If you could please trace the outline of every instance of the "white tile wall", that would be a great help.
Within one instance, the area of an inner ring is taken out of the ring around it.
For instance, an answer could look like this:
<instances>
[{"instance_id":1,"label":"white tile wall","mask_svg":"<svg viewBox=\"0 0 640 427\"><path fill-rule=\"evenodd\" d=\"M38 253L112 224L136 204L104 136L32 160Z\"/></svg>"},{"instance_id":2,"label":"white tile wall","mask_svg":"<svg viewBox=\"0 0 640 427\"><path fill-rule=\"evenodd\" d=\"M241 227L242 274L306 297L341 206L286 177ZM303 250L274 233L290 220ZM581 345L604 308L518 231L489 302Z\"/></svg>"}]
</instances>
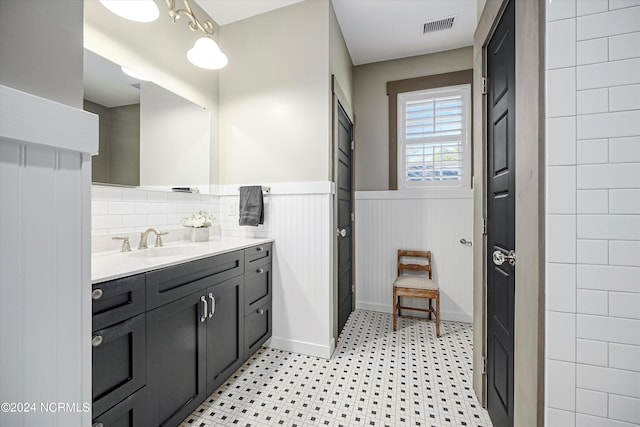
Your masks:
<instances>
[{"instance_id":1,"label":"white tile wall","mask_svg":"<svg viewBox=\"0 0 640 427\"><path fill-rule=\"evenodd\" d=\"M547 323L546 328L546 425L553 427L629 427L640 423L640 270L640 0L555 0L547 5L546 51L547 55L546 113L547 117L546 272ZM569 57L575 54L575 58L560 58L560 46ZM570 33L575 21L575 35ZM569 176L575 169L575 179Z\"/></svg>"}]
</instances>

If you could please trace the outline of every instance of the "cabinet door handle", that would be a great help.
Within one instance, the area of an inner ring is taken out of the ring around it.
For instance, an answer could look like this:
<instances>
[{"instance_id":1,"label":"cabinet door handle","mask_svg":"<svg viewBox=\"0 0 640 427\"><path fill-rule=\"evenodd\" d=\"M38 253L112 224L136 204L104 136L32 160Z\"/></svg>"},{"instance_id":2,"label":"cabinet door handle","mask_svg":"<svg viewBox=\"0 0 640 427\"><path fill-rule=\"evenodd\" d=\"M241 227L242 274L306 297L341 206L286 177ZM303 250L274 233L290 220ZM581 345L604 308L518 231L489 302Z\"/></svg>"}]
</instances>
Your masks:
<instances>
[{"instance_id":1,"label":"cabinet door handle","mask_svg":"<svg viewBox=\"0 0 640 427\"><path fill-rule=\"evenodd\" d=\"M214 316L216 306L216 302L215 298L212 293L209 293L208 295L211 301L211 310L208 316L210 318Z\"/></svg>"},{"instance_id":2,"label":"cabinet door handle","mask_svg":"<svg viewBox=\"0 0 640 427\"><path fill-rule=\"evenodd\" d=\"M99 288L96 288L96 289L92 291L92 299L95 300L99 300L103 295L103 290Z\"/></svg>"},{"instance_id":3,"label":"cabinet door handle","mask_svg":"<svg viewBox=\"0 0 640 427\"><path fill-rule=\"evenodd\" d=\"M207 302L205 296L201 296L200 301L204 302L203 303L203 313L200 319L201 322L203 322L207 319L207 315L208 309Z\"/></svg>"},{"instance_id":4,"label":"cabinet door handle","mask_svg":"<svg viewBox=\"0 0 640 427\"><path fill-rule=\"evenodd\" d=\"M258 268L257 271L258 274L262 274L266 271L262 268Z\"/></svg>"},{"instance_id":5,"label":"cabinet door handle","mask_svg":"<svg viewBox=\"0 0 640 427\"><path fill-rule=\"evenodd\" d=\"M103 337L100 335L95 335L94 337L93 335L91 342L93 347L97 347L101 345L103 341Z\"/></svg>"},{"instance_id":6,"label":"cabinet door handle","mask_svg":"<svg viewBox=\"0 0 640 427\"><path fill-rule=\"evenodd\" d=\"M260 252L265 250L264 249L262 246L258 246L257 248L256 246L256 251Z\"/></svg>"}]
</instances>

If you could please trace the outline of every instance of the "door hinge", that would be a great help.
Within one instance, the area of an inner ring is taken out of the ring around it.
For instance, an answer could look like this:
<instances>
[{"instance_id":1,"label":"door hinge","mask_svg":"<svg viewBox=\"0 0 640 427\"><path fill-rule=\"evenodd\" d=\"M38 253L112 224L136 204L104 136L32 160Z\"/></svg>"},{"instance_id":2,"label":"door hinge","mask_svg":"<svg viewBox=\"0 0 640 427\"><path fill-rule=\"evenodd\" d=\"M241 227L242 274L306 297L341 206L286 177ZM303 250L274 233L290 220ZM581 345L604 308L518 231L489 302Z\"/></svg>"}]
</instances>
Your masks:
<instances>
[{"instance_id":1,"label":"door hinge","mask_svg":"<svg viewBox=\"0 0 640 427\"><path fill-rule=\"evenodd\" d=\"M351 150L354 150L355 148L355 142L353 139L351 142Z\"/></svg>"},{"instance_id":2,"label":"door hinge","mask_svg":"<svg viewBox=\"0 0 640 427\"><path fill-rule=\"evenodd\" d=\"M353 294L354 292L355 294L355 286L353 283L351 289Z\"/></svg>"},{"instance_id":3,"label":"door hinge","mask_svg":"<svg viewBox=\"0 0 640 427\"><path fill-rule=\"evenodd\" d=\"M486 371L487 367L486 358L484 355L482 358L482 361L481 374L486 375Z\"/></svg>"},{"instance_id":4,"label":"door hinge","mask_svg":"<svg viewBox=\"0 0 640 427\"><path fill-rule=\"evenodd\" d=\"M487 219L485 218L483 218L482 223L482 231L483 235L487 235Z\"/></svg>"},{"instance_id":5,"label":"door hinge","mask_svg":"<svg viewBox=\"0 0 640 427\"><path fill-rule=\"evenodd\" d=\"M482 77L481 80L481 87L482 95L486 95L488 92L488 80L486 77Z\"/></svg>"},{"instance_id":6,"label":"door hinge","mask_svg":"<svg viewBox=\"0 0 640 427\"><path fill-rule=\"evenodd\" d=\"M351 222L354 222L355 220L355 213L353 212L351 212Z\"/></svg>"}]
</instances>

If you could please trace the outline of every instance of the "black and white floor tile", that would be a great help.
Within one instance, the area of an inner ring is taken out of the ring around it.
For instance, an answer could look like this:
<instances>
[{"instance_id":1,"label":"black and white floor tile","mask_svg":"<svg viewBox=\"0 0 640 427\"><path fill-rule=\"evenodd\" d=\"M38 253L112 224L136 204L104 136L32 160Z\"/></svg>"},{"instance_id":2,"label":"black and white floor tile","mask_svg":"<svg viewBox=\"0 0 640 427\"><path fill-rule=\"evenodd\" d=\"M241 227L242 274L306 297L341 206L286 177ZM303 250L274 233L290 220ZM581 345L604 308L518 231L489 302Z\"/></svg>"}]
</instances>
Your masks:
<instances>
[{"instance_id":1,"label":"black and white floor tile","mask_svg":"<svg viewBox=\"0 0 640 427\"><path fill-rule=\"evenodd\" d=\"M442 321L442 338L436 339L435 322L411 317L399 317L398 332L392 332L392 315L373 311L355 310L349 319L340 337L338 347L330 360L322 359L263 347L182 423L180 427L248 426L332 426L421 426L492 426L487 413L478 402L472 389L472 325L464 323Z\"/></svg>"}]
</instances>

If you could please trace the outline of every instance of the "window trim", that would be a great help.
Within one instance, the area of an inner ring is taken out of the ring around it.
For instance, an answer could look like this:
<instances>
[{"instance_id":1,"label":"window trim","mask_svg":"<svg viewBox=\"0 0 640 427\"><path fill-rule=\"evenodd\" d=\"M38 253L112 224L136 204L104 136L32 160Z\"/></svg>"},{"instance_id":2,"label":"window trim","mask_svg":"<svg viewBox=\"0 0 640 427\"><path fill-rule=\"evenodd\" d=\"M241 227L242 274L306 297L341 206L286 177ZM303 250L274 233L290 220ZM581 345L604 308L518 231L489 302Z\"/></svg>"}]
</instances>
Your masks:
<instances>
[{"instance_id":1,"label":"window trim","mask_svg":"<svg viewBox=\"0 0 640 427\"><path fill-rule=\"evenodd\" d=\"M473 103L473 69L469 69L447 73L431 75L387 82L387 93L389 101L389 110L388 108L389 119L389 190L398 190L397 157L397 96L399 93L416 91L451 86L466 84L471 84L471 103ZM469 155L473 155L473 137L472 133L470 143L471 145ZM472 108L470 120L473 121L473 110ZM472 164L470 174L474 173Z\"/></svg>"},{"instance_id":2,"label":"window trim","mask_svg":"<svg viewBox=\"0 0 640 427\"><path fill-rule=\"evenodd\" d=\"M470 179L472 161L471 152L471 136L472 132L471 125L471 83L467 83L459 85L434 88L408 92L404 92L397 94L397 116L398 121L397 130L397 188L399 189L452 188L466 189L471 187L471 177ZM405 117L403 112L406 102L416 98L420 99L424 95L431 96L438 93L443 94L447 92L456 92L461 94L463 102L462 111L462 119L463 125L461 137L461 142L463 155L461 175L462 173L462 179L453 181L422 181L413 183L406 180L406 162L403 153L406 146L403 133L404 127L400 122Z\"/></svg>"}]
</instances>

